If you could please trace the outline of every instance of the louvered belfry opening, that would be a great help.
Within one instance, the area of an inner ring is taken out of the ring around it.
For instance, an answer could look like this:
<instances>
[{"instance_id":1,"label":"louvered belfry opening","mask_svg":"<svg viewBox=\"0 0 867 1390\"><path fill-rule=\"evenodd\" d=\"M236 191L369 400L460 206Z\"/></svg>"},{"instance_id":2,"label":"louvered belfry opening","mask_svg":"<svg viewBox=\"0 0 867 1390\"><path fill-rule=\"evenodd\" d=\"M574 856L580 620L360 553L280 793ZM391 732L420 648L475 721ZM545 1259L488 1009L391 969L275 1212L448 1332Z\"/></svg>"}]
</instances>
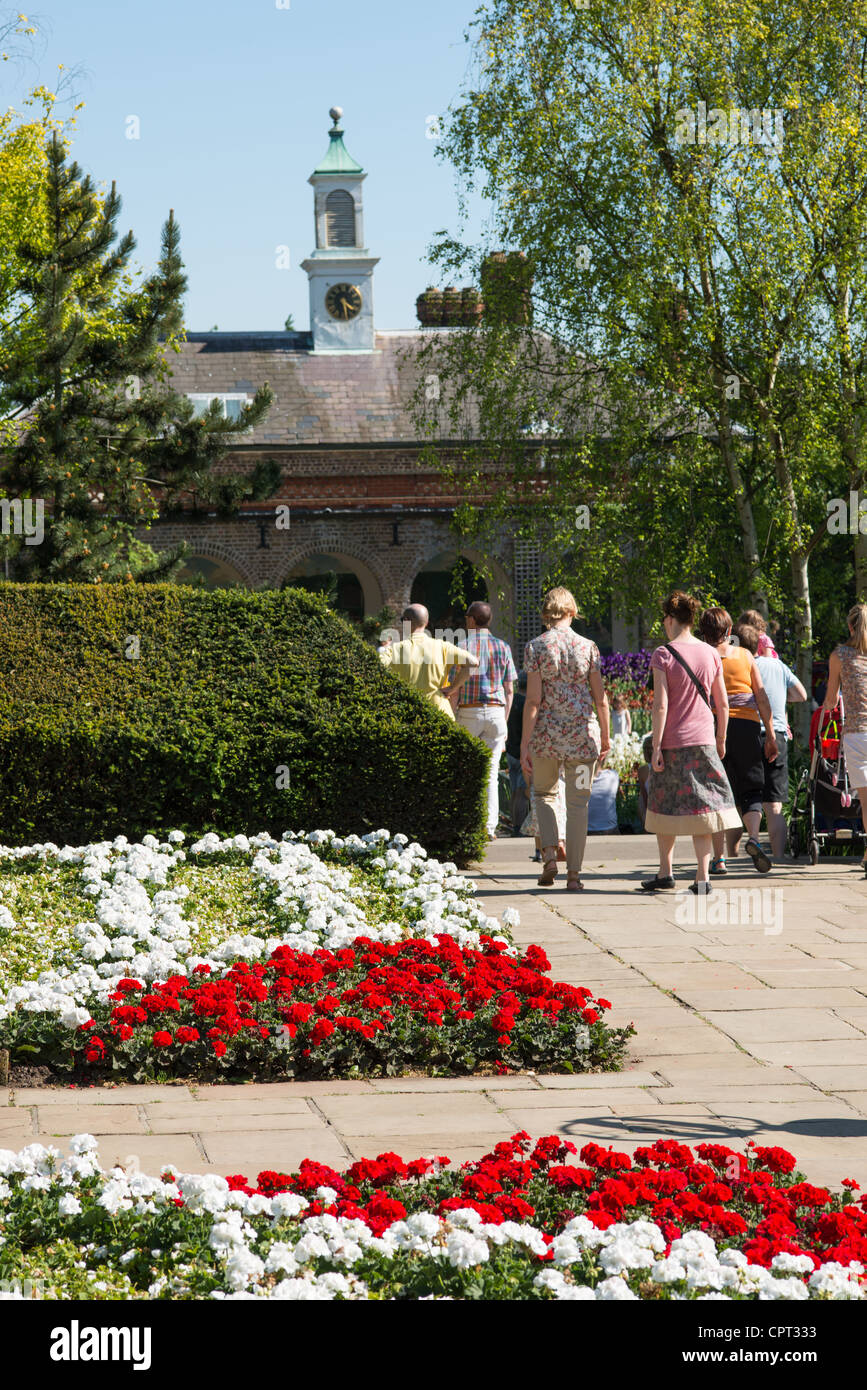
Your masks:
<instances>
[{"instance_id":1,"label":"louvered belfry opening","mask_svg":"<svg viewBox=\"0 0 867 1390\"><path fill-rule=\"evenodd\" d=\"M326 201L326 235L328 247L354 247L356 243L355 210L354 198L347 191L335 190L328 194Z\"/></svg>"}]
</instances>

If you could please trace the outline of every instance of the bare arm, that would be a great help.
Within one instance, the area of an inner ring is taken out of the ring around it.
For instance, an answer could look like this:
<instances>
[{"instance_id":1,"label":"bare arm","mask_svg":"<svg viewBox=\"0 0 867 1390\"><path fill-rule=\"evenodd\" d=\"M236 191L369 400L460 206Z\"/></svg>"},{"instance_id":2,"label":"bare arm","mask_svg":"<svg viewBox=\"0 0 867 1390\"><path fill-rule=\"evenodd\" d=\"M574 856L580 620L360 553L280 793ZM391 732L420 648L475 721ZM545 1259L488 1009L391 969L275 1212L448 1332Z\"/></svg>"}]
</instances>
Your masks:
<instances>
[{"instance_id":1,"label":"bare arm","mask_svg":"<svg viewBox=\"0 0 867 1390\"><path fill-rule=\"evenodd\" d=\"M503 682L503 688L505 700L505 718L507 722L509 717L513 701L513 683L511 679L505 679Z\"/></svg>"},{"instance_id":2,"label":"bare arm","mask_svg":"<svg viewBox=\"0 0 867 1390\"><path fill-rule=\"evenodd\" d=\"M839 695L841 679L841 662L835 651L829 658L829 673L825 697L822 707L823 711L832 711L836 706Z\"/></svg>"},{"instance_id":3,"label":"bare arm","mask_svg":"<svg viewBox=\"0 0 867 1390\"><path fill-rule=\"evenodd\" d=\"M729 708L728 697L723 673L721 667L712 685L711 691L716 718L716 745L718 753L721 759L725 754L727 729L729 718Z\"/></svg>"},{"instance_id":4,"label":"bare arm","mask_svg":"<svg viewBox=\"0 0 867 1390\"><path fill-rule=\"evenodd\" d=\"M601 745L600 758L604 758L610 750L610 715L609 704L599 668L592 668L589 674L589 684L599 720L601 735Z\"/></svg>"},{"instance_id":5,"label":"bare arm","mask_svg":"<svg viewBox=\"0 0 867 1390\"><path fill-rule=\"evenodd\" d=\"M667 676L660 668L653 668L652 746L651 766L653 770L659 772L663 770L664 766L661 744L667 720L668 706Z\"/></svg>"}]
</instances>

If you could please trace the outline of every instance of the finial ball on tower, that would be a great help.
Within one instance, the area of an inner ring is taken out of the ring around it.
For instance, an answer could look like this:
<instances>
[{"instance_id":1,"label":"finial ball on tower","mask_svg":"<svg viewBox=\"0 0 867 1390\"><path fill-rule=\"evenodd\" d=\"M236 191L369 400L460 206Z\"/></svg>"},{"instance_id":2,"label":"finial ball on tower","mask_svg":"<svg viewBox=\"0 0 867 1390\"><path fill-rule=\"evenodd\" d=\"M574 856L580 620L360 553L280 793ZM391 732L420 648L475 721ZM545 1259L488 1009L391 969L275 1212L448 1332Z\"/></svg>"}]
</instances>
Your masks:
<instances>
[{"instance_id":1,"label":"finial ball on tower","mask_svg":"<svg viewBox=\"0 0 867 1390\"><path fill-rule=\"evenodd\" d=\"M335 126L343 116L343 109L337 106L335 106L330 109L329 114Z\"/></svg>"}]
</instances>

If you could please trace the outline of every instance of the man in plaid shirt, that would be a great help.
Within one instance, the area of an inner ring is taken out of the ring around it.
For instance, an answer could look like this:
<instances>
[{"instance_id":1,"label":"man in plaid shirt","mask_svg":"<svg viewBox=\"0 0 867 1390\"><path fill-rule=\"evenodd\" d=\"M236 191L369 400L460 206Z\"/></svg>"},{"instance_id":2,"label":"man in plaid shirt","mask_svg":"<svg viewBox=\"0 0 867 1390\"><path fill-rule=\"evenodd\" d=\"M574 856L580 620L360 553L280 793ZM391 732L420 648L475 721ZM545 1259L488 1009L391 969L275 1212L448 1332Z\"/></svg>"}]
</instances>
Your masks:
<instances>
[{"instance_id":1,"label":"man in plaid shirt","mask_svg":"<svg viewBox=\"0 0 867 1390\"><path fill-rule=\"evenodd\" d=\"M517 672L509 645L490 633L491 609L487 603L476 601L469 606L466 617L468 635L465 642L458 643L478 658L479 665L454 694L452 701L459 724L484 742L491 751L491 760L488 787L487 831L489 839L495 839L499 817L499 768L507 737L507 722L513 698L513 684L517 679Z\"/></svg>"}]
</instances>

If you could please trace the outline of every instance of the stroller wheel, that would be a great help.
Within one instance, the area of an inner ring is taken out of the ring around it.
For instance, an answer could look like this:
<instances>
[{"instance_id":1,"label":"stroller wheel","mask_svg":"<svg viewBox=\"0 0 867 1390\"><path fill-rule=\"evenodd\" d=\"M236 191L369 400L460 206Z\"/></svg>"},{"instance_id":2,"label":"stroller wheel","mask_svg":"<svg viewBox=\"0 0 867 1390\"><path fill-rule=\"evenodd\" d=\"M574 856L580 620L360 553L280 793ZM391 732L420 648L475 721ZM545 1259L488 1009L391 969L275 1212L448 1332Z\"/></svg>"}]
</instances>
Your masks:
<instances>
[{"instance_id":1,"label":"stroller wheel","mask_svg":"<svg viewBox=\"0 0 867 1390\"><path fill-rule=\"evenodd\" d=\"M815 866L818 862L819 858L819 845L817 839L811 839L808 849L808 852L811 865Z\"/></svg>"},{"instance_id":2,"label":"stroller wheel","mask_svg":"<svg viewBox=\"0 0 867 1390\"><path fill-rule=\"evenodd\" d=\"M800 826L796 818L793 816L789 823L788 830L788 847L791 858L797 860L802 852L802 846L800 830Z\"/></svg>"}]
</instances>

